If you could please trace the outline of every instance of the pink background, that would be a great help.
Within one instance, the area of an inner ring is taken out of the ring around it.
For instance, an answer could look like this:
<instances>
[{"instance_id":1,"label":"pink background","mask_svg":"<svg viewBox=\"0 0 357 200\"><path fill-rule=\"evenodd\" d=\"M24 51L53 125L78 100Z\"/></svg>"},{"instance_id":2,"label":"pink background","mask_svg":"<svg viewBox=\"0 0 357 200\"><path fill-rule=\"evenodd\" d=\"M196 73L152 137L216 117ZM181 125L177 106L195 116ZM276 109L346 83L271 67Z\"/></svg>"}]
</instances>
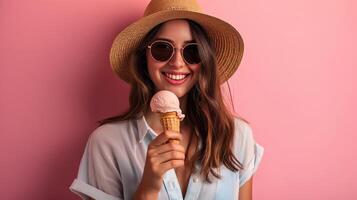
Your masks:
<instances>
[{"instance_id":1,"label":"pink background","mask_svg":"<svg viewBox=\"0 0 357 200\"><path fill-rule=\"evenodd\" d=\"M244 1L228 0L224 1L200 0L203 8L210 14L215 15L231 23L240 30L245 41L245 55L238 71L230 81L236 110L251 123L256 141L266 148L264 158L254 179L254 199L324 200L329 199L357 199L357 166L356 157L357 147L355 143L357 130L356 125L357 98L356 25L357 18L355 0L300 0ZM1 139L0 190L1 198L6 200L33 199L79 199L67 189L75 178L87 138L95 126L96 121L124 110L127 106L128 86L114 75L110 68L108 56L112 41L118 32L141 15L149 0L133 0L129 1L111 0L98 1L90 0L66 0L38 1L1 0L0 5L0 127Z\"/></svg>"}]
</instances>

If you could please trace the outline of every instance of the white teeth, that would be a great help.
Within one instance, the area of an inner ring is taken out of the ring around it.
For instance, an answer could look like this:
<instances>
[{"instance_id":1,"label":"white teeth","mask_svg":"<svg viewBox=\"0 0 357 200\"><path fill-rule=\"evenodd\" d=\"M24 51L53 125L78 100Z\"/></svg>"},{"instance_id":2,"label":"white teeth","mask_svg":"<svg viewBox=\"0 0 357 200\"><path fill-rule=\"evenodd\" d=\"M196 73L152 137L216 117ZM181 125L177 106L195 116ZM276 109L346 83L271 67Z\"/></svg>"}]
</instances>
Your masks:
<instances>
[{"instance_id":1,"label":"white teeth","mask_svg":"<svg viewBox=\"0 0 357 200\"><path fill-rule=\"evenodd\" d=\"M184 79L187 75L177 75L166 73L165 74L168 78L176 80L180 80Z\"/></svg>"}]
</instances>

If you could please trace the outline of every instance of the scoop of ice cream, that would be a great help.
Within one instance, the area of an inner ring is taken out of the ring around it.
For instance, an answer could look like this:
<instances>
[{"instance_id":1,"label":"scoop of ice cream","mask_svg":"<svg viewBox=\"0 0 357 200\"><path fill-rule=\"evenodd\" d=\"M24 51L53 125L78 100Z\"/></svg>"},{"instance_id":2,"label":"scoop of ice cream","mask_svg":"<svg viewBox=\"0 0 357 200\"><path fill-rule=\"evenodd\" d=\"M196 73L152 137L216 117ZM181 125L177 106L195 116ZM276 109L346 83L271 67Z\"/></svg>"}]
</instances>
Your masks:
<instances>
[{"instance_id":1,"label":"scoop of ice cream","mask_svg":"<svg viewBox=\"0 0 357 200\"><path fill-rule=\"evenodd\" d=\"M161 90L154 95L151 100L150 105L152 112L159 112L161 113L174 112L172 111L176 112L181 121L185 116L182 112L180 108L180 105L178 97L172 92L167 90Z\"/></svg>"}]
</instances>

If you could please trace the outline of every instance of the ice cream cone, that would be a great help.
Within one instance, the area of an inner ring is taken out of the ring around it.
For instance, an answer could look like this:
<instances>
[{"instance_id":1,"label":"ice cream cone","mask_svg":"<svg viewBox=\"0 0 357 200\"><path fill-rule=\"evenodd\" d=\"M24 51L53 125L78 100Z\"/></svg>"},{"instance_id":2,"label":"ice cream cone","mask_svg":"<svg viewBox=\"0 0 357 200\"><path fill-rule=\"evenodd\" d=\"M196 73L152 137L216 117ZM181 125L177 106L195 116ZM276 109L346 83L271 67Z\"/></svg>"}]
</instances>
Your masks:
<instances>
[{"instance_id":1,"label":"ice cream cone","mask_svg":"<svg viewBox=\"0 0 357 200\"><path fill-rule=\"evenodd\" d=\"M173 111L173 112L162 113L161 116L161 123L164 129L167 130L173 131L180 132L180 119L177 115L177 113ZM170 140L170 142L174 143L179 144L179 140Z\"/></svg>"},{"instance_id":2,"label":"ice cream cone","mask_svg":"<svg viewBox=\"0 0 357 200\"><path fill-rule=\"evenodd\" d=\"M150 102L151 111L156 113L160 113L161 115L160 120L162 125L165 131L166 130L175 131L180 133L180 121L182 121L185 116L182 112L180 108L180 103L178 98L173 92L166 90L162 90L158 92L152 97L152 98ZM178 140L170 140L170 142L176 143L180 143L180 141Z\"/></svg>"}]
</instances>

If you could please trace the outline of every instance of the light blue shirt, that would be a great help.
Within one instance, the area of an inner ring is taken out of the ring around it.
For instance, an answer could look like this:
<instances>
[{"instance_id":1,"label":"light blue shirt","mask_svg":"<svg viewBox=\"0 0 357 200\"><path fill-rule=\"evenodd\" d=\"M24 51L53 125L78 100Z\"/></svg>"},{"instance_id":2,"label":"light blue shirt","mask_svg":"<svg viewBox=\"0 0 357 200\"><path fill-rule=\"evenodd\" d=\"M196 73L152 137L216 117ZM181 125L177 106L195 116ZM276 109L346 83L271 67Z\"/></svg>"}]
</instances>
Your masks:
<instances>
[{"instance_id":1,"label":"light blue shirt","mask_svg":"<svg viewBox=\"0 0 357 200\"><path fill-rule=\"evenodd\" d=\"M91 198L97 200L131 200L141 180L144 168L148 145L157 135L148 125L144 116L136 120L130 120L105 124L95 129L89 137L81 160L77 177L72 183L70 187L71 191L78 195L84 200ZM264 148L254 141L251 126L239 118L235 118L235 135L234 139L233 152L236 157L243 165L244 169L237 172L232 172L223 165L220 168L220 174L222 178L218 179L211 175L212 184L204 182L202 177L198 176L199 170L191 174L185 196L183 197L175 171L172 169L166 172L163 178L163 183L158 200L194 200L198 199L205 200L238 200L239 188L245 184L256 171L262 158L264 152ZM198 161L195 166L198 170L201 167Z\"/></svg>"}]
</instances>

